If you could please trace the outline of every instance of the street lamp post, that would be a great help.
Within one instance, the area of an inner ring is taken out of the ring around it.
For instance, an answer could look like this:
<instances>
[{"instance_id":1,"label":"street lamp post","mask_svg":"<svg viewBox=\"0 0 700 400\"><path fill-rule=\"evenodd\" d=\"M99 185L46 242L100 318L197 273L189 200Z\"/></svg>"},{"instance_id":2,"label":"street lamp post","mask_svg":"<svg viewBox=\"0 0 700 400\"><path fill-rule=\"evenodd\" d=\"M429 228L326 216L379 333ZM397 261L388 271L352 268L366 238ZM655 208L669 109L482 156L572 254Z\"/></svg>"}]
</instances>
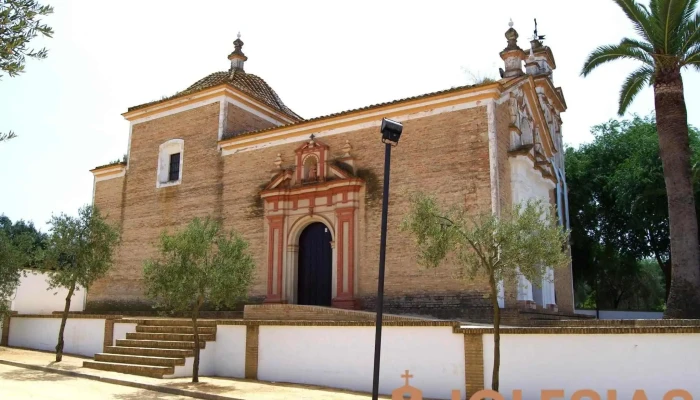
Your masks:
<instances>
[{"instance_id":1,"label":"street lamp post","mask_svg":"<svg viewBox=\"0 0 700 400\"><path fill-rule=\"evenodd\" d=\"M383 308L383 301L386 247L387 223L389 196L390 166L391 148L397 145L403 129L402 124L392 120L384 118L381 124L382 143L385 143L385 153L384 176L381 228L380 254L379 265L378 288L376 310L376 331L374 361L373 386L372 399L377 400L379 389L379 374L381 347L381 339Z\"/></svg>"}]
</instances>

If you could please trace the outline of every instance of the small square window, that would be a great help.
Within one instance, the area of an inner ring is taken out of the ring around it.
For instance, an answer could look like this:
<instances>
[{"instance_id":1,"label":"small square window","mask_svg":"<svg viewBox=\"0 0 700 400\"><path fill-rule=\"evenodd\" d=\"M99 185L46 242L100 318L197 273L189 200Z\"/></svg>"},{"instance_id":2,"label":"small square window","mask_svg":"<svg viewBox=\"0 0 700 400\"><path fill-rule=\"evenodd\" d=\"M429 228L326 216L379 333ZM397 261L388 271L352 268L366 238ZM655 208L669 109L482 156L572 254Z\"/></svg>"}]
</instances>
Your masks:
<instances>
[{"instance_id":1,"label":"small square window","mask_svg":"<svg viewBox=\"0 0 700 400\"><path fill-rule=\"evenodd\" d=\"M171 182L179 180L180 168L180 163L181 153L170 154L169 175L169 181Z\"/></svg>"}]
</instances>

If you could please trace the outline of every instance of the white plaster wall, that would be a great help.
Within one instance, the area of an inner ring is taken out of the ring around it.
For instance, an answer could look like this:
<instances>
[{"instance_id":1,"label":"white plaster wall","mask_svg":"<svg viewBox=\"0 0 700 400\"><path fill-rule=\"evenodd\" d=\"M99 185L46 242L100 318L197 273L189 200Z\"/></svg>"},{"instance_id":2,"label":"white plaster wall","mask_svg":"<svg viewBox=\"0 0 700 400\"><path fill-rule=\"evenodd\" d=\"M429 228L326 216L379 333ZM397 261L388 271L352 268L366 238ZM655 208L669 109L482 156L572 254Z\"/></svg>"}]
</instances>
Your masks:
<instances>
[{"instance_id":1,"label":"white plaster wall","mask_svg":"<svg viewBox=\"0 0 700 400\"><path fill-rule=\"evenodd\" d=\"M319 385L365 392L372 391L375 327L260 326L259 337L258 376L259 380ZM404 385L404 379L400 377L407 369L414 377L410 380L411 385L420 388L425 398L450 399L452 389L458 389L465 400L464 344L463 335L452 333L452 327L384 327L382 331L382 345L379 392L388 396L391 391Z\"/></svg>"},{"instance_id":2,"label":"white plaster wall","mask_svg":"<svg viewBox=\"0 0 700 400\"><path fill-rule=\"evenodd\" d=\"M207 342L205 348L200 350L199 376L215 376L241 378L245 378L245 350L246 326L235 326L217 325L216 341L211 342ZM194 357L186 357L184 366L176 366L174 374L166 377L191 377L194 360Z\"/></svg>"},{"instance_id":3,"label":"white plaster wall","mask_svg":"<svg viewBox=\"0 0 700 400\"><path fill-rule=\"evenodd\" d=\"M11 318L8 345L14 347L22 347L39 350L54 351L57 343L61 320L60 318ZM68 318L64 332L64 353L92 357L103 350L105 319L74 319Z\"/></svg>"},{"instance_id":4,"label":"white plaster wall","mask_svg":"<svg viewBox=\"0 0 700 400\"><path fill-rule=\"evenodd\" d=\"M12 300L11 309L21 314L50 314L55 311L63 311L65 306L65 301L68 291L67 289L59 288L47 291L48 285L47 279L49 274L37 271L27 271L27 275L21 277L20 284ZM71 301L70 312L79 312L84 310L85 300L85 289L79 288L75 291Z\"/></svg>"},{"instance_id":5,"label":"white plaster wall","mask_svg":"<svg viewBox=\"0 0 700 400\"><path fill-rule=\"evenodd\" d=\"M216 342L207 342L205 348L200 350L199 376L218 376L216 372L216 360L218 356ZM170 375L165 375L164 378L169 378L192 377L192 374L194 362L194 357L185 357L185 364L181 366L175 366L174 374Z\"/></svg>"},{"instance_id":6,"label":"white plaster wall","mask_svg":"<svg viewBox=\"0 0 700 400\"><path fill-rule=\"evenodd\" d=\"M246 326L224 325L218 325L216 336L216 353L214 369L216 376L241 378L245 378L245 360L246 338Z\"/></svg>"},{"instance_id":7,"label":"white plaster wall","mask_svg":"<svg viewBox=\"0 0 700 400\"><path fill-rule=\"evenodd\" d=\"M514 158L510 158L512 201L513 205L525 202L529 200L540 200L545 204L550 204L550 196L549 191L557 186L554 183L542 177L540 173L534 170L533 163L530 159L524 156L519 156ZM541 289L540 304L554 304L554 285L552 281L553 275L548 280L544 279L536 288ZM519 280L517 300L533 300L533 284L527 280L522 275Z\"/></svg>"},{"instance_id":8,"label":"white plaster wall","mask_svg":"<svg viewBox=\"0 0 700 400\"><path fill-rule=\"evenodd\" d=\"M631 399L635 390L644 389L648 399L662 399L666 392L673 389L685 389L697 399L700 394L700 334L602 334L598 335L552 334L507 334L501 336L500 394L511 400L513 390L521 388L523 399L539 398L542 389L563 389L567 400L576 390L591 389L597 391L604 400L609 389L617 390L617 399ZM493 362L493 335L483 335L485 388L490 388Z\"/></svg>"},{"instance_id":9,"label":"white plaster wall","mask_svg":"<svg viewBox=\"0 0 700 400\"><path fill-rule=\"evenodd\" d=\"M120 323L115 321L113 328L113 341L111 345L116 346L116 340L121 339L126 339L126 333L132 333L136 332L136 328L137 324L135 323Z\"/></svg>"},{"instance_id":10,"label":"white plaster wall","mask_svg":"<svg viewBox=\"0 0 700 400\"><path fill-rule=\"evenodd\" d=\"M621 319L625 320L634 319L663 319L663 312L647 311L616 310L599 310L599 319L604 320L611 320ZM596 316L596 310L578 309L574 313L586 315Z\"/></svg>"}]
</instances>

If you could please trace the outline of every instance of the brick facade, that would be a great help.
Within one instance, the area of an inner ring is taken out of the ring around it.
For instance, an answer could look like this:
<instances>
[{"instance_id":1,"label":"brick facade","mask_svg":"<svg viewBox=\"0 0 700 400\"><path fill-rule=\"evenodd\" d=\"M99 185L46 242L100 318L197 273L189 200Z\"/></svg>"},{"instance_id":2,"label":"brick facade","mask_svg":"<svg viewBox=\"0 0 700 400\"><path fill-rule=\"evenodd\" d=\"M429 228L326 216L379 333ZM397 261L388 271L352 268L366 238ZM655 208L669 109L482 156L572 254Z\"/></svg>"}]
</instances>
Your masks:
<instances>
[{"instance_id":1,"label":"brick facade","mask_svg":"<svg viewBox=\"0 0 700 400\"><path fill-rule=\"evenodd\" d=\"M457 90L451 99L448 91L407 100L401 109L390 103L371 115L364 109L332 116L327 123L298 122L299 128L275 127L285 122L273 123L275 115L224 100L212 101L214 94L202 97L209 100L176 112L178 104L166 108L162 117L146 109L141 120L132 123L129 158L124 176L95 182L95 203L122 226L122 242L116 257L116 265L106 278L95 284L88 294L88 310L149 310L142 281L143 262L156 254L156 241L163 230L173 231L186 225L192 218L210 216L221 220L226 229L235 229L248 241L257 267L248 303L292 302L295 248L300 230L311 221L323 221L333 234L336 261L333 304L340 307L373 310L377 285L384 158L384 150L376 122L383 116L403 119L403 135L392 156L388 225L385 291L386 312L451 319L490 320L492 313L486 279L462 280L457 267L452 262L430 271L418 265L412 237L399 228L409 208L409 196L419 190L435 195L443 205L464 204L473 213L493 210L492 195L496 194L496 210L512 205L510 166L512 115L508 85L521 87L532 100L537 98L530 80L525 78ZM288 169L299 178L304 165L298 164L300 147L314 134L323 150L320 173L331 175L330 165L350 167L347 179L361 182L359 190L310 186L322 195L293 198L272 183ZM159 145L171 139L184 140L181 184L158 188L156 184ZM570 271L554 272L560 310L573 310ZM506 306L515 307L515 287L506 287ZM264 188L275 196L260 196Z\"/></svg>"}]
</instances>

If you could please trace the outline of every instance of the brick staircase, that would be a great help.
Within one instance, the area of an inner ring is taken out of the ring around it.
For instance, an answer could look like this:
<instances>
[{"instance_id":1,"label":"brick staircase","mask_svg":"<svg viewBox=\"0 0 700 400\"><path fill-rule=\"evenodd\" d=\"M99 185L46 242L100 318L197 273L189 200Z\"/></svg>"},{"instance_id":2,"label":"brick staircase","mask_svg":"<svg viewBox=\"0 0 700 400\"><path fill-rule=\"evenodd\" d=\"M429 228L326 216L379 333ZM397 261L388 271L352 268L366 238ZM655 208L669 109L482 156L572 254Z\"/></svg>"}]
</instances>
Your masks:
<instances>
[{"instance_id":1,"label":"brick staircase","mask_svg":"<svg viewBox=\"0 0 700 400\"><path fill-rule=\"evenodd\" d=\"M93 361L84 361L83 367L101 370L158 378L166 378L175 376L177 366L181 370L179 375L191 376L191 368L183 371L187 358L194 357L194 328L191 320L179 319L141 319L136 326L136 332L126 333L126 339L116 339L116 346L106 346L105 352L96 354ZM216 335L216 321L198 320L198 326L200 349L205 349L207 341L215 341Z\"/></svg>"}]
</instances>

